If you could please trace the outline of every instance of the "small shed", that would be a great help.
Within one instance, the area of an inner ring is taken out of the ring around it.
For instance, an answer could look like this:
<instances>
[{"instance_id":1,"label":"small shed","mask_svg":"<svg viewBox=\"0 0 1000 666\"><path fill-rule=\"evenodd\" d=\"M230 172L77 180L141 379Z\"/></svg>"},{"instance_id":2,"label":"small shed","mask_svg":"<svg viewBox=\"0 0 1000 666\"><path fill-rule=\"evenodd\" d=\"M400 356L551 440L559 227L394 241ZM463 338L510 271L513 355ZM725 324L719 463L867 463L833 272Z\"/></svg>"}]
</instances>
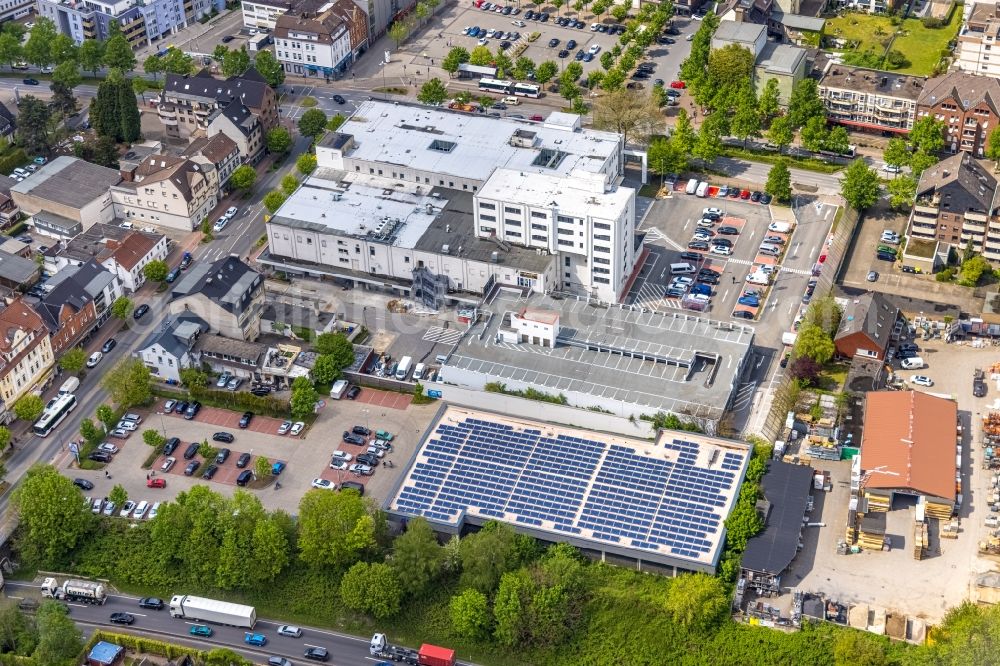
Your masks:
<instances>
[{"instance_id":1,"label":"small shed","mask_svg":"<svg viewBox=\"0 0 1000 666\"><path fill-rule=\"evenodd\" d=\"M100 641L94 645L89 653L87 659L88 666L110 666L123 662L124 648L115 644L104 641Z\"/></svg>"}]
</instances>

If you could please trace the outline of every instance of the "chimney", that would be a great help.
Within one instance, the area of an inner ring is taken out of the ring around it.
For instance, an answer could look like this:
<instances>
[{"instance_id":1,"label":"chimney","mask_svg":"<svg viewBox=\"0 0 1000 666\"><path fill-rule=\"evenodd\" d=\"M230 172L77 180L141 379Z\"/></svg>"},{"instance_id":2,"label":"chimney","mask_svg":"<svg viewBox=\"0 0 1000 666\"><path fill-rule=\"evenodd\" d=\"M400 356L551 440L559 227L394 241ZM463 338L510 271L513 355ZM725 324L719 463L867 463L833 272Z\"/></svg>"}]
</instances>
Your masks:
<instances>
[{"instance_id":1,"label":"chimney","mask_svg":"<svg viewBox=\"0 0 1000 666\"><path fill-rule=\"evenodd\" d=\"M121 169L120 174L124 182L133 182L134 180L135 166L130 169Z\"/></svg>"}]
</instances>

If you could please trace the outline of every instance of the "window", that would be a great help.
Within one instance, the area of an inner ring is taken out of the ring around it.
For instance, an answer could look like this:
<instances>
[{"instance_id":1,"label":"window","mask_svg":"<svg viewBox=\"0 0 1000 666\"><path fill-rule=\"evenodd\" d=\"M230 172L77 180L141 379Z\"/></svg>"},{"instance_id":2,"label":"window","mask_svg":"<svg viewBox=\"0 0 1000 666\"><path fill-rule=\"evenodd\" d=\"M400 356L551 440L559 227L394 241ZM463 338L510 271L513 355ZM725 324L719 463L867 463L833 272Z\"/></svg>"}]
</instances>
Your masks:
<instances>
[{"instance_id":1,"label":"window","mask_svg":"<svg viewBox=\"0 0 1000 666\"><path fill-rule=\"evenodd\" d=\"M494 211L496 210L496 206L492 203L482 202L479 205L481 209L485 209L489 210Z\"/></svg>"},{"instance_id":2,"label":"window","mask_svg":"<svg viewBox=\"0 0 1000 666\"><path fill-rule=\"evenodd\" d=\"M595 283L606 284L610 284L610 281L607 279L598 277L594 277L593 280Z\"/></svg>"},{"instance_id":3,"label":"window","mask_svg":"<svg viewBox=\"0 0 1000 666\"><path fill-rule=\"evenodd\" d=\"M503 211L507 213L518 214L518 216L521 212L520 208L505 206Z\"/></svg>"},{"instance_id":4,"label":"window","mask_svg":"<svg viewBox=\"0 0 1000 666\"><path fill-rule=\"evenodd\" d=\"M570 217L561 215L557 215L557 220L558 222L574 224L578 221L574 218Z\"/></svg>"},{"instance_id":5,"label":"window","mask_svg":"<svg viewBox=\"0 0 1000 666\"><path fill-rule=\"evenodd\" d=\"M573 230L569 229L564 229L560 228L556 230L559 235L571 235L573 234Z\"/></svg>"},{"instance_id":6,"label":"window","mask_svg":"<svg viewBox=\"0 0 1000 666\"><path fill-rule=\"evenodd\" d=\"M480 214L480 219L486 221L495 222L496 220L495 215Z\"/></svg>"},{"instance_id":7,"label":"window","mask_svg":"<svg viewBox=\"0 0 1000 666\"><path fill-rule=\"evenodd\" d=\"M505 225L519 227L521 226L521 222L516 220L508 220L504 220Z\"/></svg>"},{"instance_id":8,"label":"window","mask_svg":"<svg viewBox=\"0 0 1000 666\"><path fill-rule=\"evenodd\" d=\"M610 260L606 258L596 257L594 257L593 260L595 264L599 264L610 265Z\"/></svg>"},{"instance_id":9,"label":"window","mask_svg":"<svg viewBox=\"0 0 1000 666\"><path fill-rule=\"evenodd\" d=\"M596 274L610 274L610 270L605 268L595 267L594 266L593 271Z\"/></svg>"},{"instance_id":10,"label":"window","mask_svg":"<svg viewBox=\"0 0 1000 666\"><path fill-rule=\"evenodd\" d=\"M534 230L546 231L549 228L545 225L537 224L533 223L530 227Z\"/></svg>"},{"instance_id":11,"label":"window","mask_svg":"<svg viewBox=\"0 0 1000 666\"><path fill-rule=\"evenodd\" d=\"M558 245L565 246L570 246L570 248L573 244L571 240L563 239L559 238L561 239L558 239Z\"/></svg>"},{"instance_id":12,"label":"window","mask_svg":"<svg viewBox=\"0 0 1000 666\"><path fill-rule=\"evenodd\" d=\"M597 252L606 253L610 253L611 249L606 247L594 245L594 251Z\"/></svg>"},{"instance_id":13,"label":"window","mask_svg":"<svg viewBox=\"0 0 1000 666\"><path fill-rule=\"evenodd\" d=\"M603 223L599 223L595 222L594 224L594 228L596 229L603 230L609 230L611 229L611 225Z\"/></svg>"},{"instance_id":14,"label":"window","mask_svg":"<svg viewBox=\"0 0 1000 666\"><path fill-rule=\"evenodd\" d=\"M604 241L608 241L608 243L611 239L609 235L595 235L594 238L595 240Z\"/></svg>"},{"instance_id":15,"label":"window","mask_svg":"<svg viewBox=\"0 0 1000 666\"><path fill-rule=\"evenodd\" d=\"M520 232L509 231L505 231L506 236L520 238L523 236Z\"/></svg>"},{"instance_id":16,"label":"window","mask_svg":"<svg viewBox=\"0 0 1000 666\"><path fill-rule=\"evenodd\" d=\"M570 267L571 265L571 257L567 256L565 258L564 264L566 267Z\"/></svg>"},{"instance_id":17,"label":"window","mask_svg":"<svg viewBox=\"0 0 1000 666\"><path fill-rule=\"evenodd\" d=\"M547 240L547 237L543 235L534 234L530 237L534 240L544 242Z\"/></svg>"},{"instance_id":18,"label":"window","mask_svg":"<svg viewBox=\"0 0 1000 666\"><path fill-rule=\"evenodd\" d=\"M549 215L545 212L537 211L532 211L531 213L531 217L536 218L544 219L548 219Z\"/></svg>"}]
</instances>

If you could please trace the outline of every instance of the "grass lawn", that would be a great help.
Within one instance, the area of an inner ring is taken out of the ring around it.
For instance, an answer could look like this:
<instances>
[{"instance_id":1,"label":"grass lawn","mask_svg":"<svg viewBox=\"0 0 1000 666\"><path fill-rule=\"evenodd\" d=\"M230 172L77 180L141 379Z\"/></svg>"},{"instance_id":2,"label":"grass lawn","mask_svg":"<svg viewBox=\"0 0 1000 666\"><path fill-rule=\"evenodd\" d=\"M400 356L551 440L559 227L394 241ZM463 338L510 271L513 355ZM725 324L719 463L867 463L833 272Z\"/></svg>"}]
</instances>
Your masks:
<instances>
[{"instance_id":1,"label":"grass lawn","mask_svg":"<svg viewBox=\"0 0 1000 666\"><path fill-rule=\"evenodd\" d=\"M939 29L926 29L919 19L907 19L899 26L893 26L889 18L885 16L850 13L827 20L824 30L826 36L858 43L857 52L871 51L881 57L895 32L899 31L891 48L903 53L911 65L895 71L903 74L930 75L940 59L942 50L946 49L949 41L954 38L961 24L960 11L953 11L948 24Z\"/></svg>"}]
</instances>

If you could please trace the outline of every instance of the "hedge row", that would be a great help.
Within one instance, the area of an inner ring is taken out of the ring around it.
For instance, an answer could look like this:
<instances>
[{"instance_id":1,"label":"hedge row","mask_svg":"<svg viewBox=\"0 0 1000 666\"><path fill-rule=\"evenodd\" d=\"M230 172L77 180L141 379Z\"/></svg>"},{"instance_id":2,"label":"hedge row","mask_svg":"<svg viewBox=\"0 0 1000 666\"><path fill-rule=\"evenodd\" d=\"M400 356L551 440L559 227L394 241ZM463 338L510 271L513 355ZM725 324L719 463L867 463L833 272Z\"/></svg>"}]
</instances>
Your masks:
<instances>
[{"instance_id":1,"label":"hedge row","mask_svg":"<svg viewBox=\"0 0 1000 666\"><path fill-rule=\"evenodd\" d=\"M13 169L21 166L25 164L29 161L27 154L23 149L16 149L8 155L0 158L0 175L5 175L11 173Z\"/></svg>"},{"instance_id":2,"label":"hedge row","mask_svg":"<svg viewBox=\"0 0 1000 666\"><path fill-rule=\"evenodd\" d=\"M196 399L204 405L234 410L252 411L256 414L270 416L275 418L288 419L290 415L290 405L287 400L271 397L256 396L248 392L217 390L197 386L191 388L187 393L182 390L170 390L157 387L153 389L154 394L161 397L182 400Z\"/></svg>"},{"instance_id":3,"label":"hedge row","mask_svg":"<svg viewBox=\"0 0 1000 666\"><path fill-rule=\"evenodd\" d=\"M186 655L194 656L198 655L199 651L158 640L151 639L125 634L110 633L97 629L85 649L87 653L99 641L105 641L118 645L138 654L151 654L165 657L171 660L175 660Z\"/></svg>"}]
</instances>

